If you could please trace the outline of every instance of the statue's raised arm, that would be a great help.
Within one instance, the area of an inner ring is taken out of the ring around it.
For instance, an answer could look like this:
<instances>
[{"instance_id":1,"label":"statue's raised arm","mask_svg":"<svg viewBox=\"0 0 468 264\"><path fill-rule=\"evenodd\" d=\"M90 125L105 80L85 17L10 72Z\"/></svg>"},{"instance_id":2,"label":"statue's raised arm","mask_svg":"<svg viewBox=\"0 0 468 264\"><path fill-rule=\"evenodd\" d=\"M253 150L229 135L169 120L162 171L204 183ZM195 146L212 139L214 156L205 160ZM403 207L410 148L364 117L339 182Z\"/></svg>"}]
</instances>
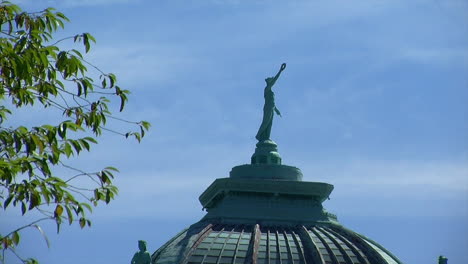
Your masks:
<instances>
[{"instance_id":1,"label":"statue's raised arm","mask_svg":"<svg viewBox=\"0 0 468 264\"><path fill-rule=\"evenodd\" d=\"M264 90L264 96L265 102L263 110L263 117L261 125L257 133L256 138L258 141L262 141L269 140L270 136L273 118L275 113L280 115L280 111L276 107L274 97L274 92L272 91L272 87L282 72L286 67L286 63L283 63L280 68L278 72L274 77L270 77L265 79L266 82L266 86Z\"/></svg>"},{"instance_id":2,"label":"statue's raised arm","mask_svg":"<svg viewBox=\"0 0 468 264\"><path fill-rule=\"evenodd\" d=\"M286 63L282 63L278 72L273 78L271 86L273 86L274 85L276 81L279 77L282 72L286 67Z\"/></svg>"}]
</instances>

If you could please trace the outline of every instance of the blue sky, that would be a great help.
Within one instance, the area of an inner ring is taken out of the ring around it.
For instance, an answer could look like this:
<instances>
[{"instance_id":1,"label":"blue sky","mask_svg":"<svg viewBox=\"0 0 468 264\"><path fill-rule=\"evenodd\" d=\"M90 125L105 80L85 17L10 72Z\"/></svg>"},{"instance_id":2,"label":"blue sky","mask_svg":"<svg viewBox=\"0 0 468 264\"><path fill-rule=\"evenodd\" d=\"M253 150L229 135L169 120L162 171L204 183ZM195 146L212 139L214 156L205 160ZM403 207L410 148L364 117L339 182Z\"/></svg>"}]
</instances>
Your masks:
<instances>
[{"instance_id":1,"label":"blue sky","mask_svg":"<svg viewBox=\"0 0 468 264\"><path fill-rule=\"evenodd\" d=\"M114 164L121 172L115 182L120 188L120 196L109 205L96 208L91 229L65 227L57 237L54 226L46 224L44 228L52 242L49 250L35 229L26 232L20 252L26 256L35 256L43 263L128 263L137 247L137 239L146 239L152 252L183 228L204 216L197 198L215 178L226 177L233 166L248 163L255 146L255 136L262 114L264 78L274 75L283 61L289 65L275 86L276 102L284 117L274 120L272 137L278 144L284 163L301 168L305 181L324 181L335 185L335 189L325 207L337 215L342 224L379 242L407 264L435 263L438 255L445 254L451 263L468 263L468 5L467 0L387 0L369 1L315 0L273 1L210 0L132 1L123 0L75 1L39 1L23 0L19 3L30 11L52 6L66 14L72 21L59 35L67 36L90 31L98 41L88 58L102 69L117 74L120 85L132 91L127 111L121 117L136 120L147 119L154 126L141 144L124 140L112 134L105 134L92 152L73 161L74 165L91 170ZM31 124L52 119L49 114L42 117L23 109L13 122ZM10 212L1 220L3 230L34 218L18 217ZM116 123L109 126L118 130L122 124Z\"/></svg>"}]
</instances>

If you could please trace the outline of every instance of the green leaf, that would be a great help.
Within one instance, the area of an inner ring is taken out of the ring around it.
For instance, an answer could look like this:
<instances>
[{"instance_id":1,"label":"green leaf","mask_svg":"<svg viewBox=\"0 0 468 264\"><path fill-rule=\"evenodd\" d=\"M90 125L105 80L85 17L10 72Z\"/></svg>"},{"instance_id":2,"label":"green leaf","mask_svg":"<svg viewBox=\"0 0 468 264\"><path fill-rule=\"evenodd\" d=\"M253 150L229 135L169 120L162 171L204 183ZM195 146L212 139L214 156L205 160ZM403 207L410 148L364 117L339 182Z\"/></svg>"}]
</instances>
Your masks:
<instances>
[{"instance_id":1,"label":"green leaf","mask_svg":"<svg viewBox=\"0 0 468 264\"><path fill-rule=\"evenodd\" d=\"M58 131L57 129L58 134L62 139L66 138L67 122L62 122L58 127Z\"/></svg>"},{"instance_id":2,"label":"green leaf","mask_svg":"<svg viewBox=\"0 0 468 264\"><path fill-rule=\"evenodd\" d=\"M2 240L3 248L6 249L8 248L11 242L11 240L7 237L6 237L2 238Z\"/></svg>"},{"instance_id":3,"label":"green leaf","mask_svg":"<svg viewBox=\"0 0 468 264\"><path fill-rule=\"evenodd\" d=\"M107 205L110 201L111 199L111 194L110 190L106 190L106 196L105 201Z\"/></svg>"},{"instance_id":4,"label":"green leaf","mask_svg":"<svg viewBox=\"0 0 468 264\"><path fill-rule=\"evenodd\" d=\"M59 218L62 214L64 209L63 208L59 203L56 207L55 211L54 212L54 216L55 218Z\"/></svg>"},{"instance_id":5,"label":"green leaf","mask_svg":"<svg viewBox=\"0 0 468 264\"><path fill-rule=\"evenodd\" d=\"M88 52L90 50L89 35L88 33L84 33L83 36L83 43L85 46L85 51Z\"/></svg>"},{"instance_id":6,"label":"green leaf","mask_svg":"<svg viewBox=\"0 0 468 264\"><path fill-rule=\"evenodd\" d=\"M147 130L149 130L149 129L151 126L152 125L148 122L146 121L142 121L140 122L143 127Z\"/></svg>"},{"instance_id":7,"label":"green leaf","mask_svg":"<svg viewBox=\"0 0 468 264\"><path fill-rule=\"evenodd\" d=\"M17 230L16 233L15 231L12 235L12 240L15 245L18 245L20 240L20 236Z\"/></svg>"},{"instance_id":8,"label":"green leaf","mask_svg":"<svg viewBox=\"0 0 468 264\"><path fill-rule=\"evenodd\" d=\"M94 198L95 200L99 200L100 198L100 194L99 189L95 189L94 192Z\"/></svg>"},{"instance_id":9,"label":"green leaf","mask_svg":"<svg viewBox=\"0 0 468 264\"><path fill-rule=\"evenodd\" d=\"M66 156L69 157L73 154L73 152L71 148L71 145L69 143L65 143L64 145L64 149L63 150Z\"/></svg>"},{"instance_id":10,"label":"green leaf","mask_svg":"<svg viewBox=\"0 0 468 264\"><path fill-rule=\"evenodd\" d=\"M68 221L70 225L73 223L73 215L69 207L69 206L64 207L66 208L67 215Z\"/></svg>"},{"instance_id":11,"label":"green leaf","mask_svg":"<svg viewBox=\"0 0 468 264\"><path fill-rule=\"evenodd\" d=\"M82 139L79 140L79 141L81 145L85 149L88 151L90 150L90 146L88 142L86 140Z\"/></svg>"},{"instance_id":12,"label":"green leaf","mask_svg":"<svg viewBox=\"0 0 468 264\"><path fill-rule=\"evenodd\" d=\"M39 193L35 192L31 194L31 196L30 205L28 210L30 210L39 205L41 201L41 199L39 195Z\"/></svg>"},{"instance_id":13,"label":"green leaf","mask_svg":"<svg viewBox=\"0 0 468 264\"><path fill-rule=\"evenodd\" d=\"M89 204L85 203L83 203L79 204L85 207L86 207L89 212L92 212L92 208Z\"/></svg>"},{"instance_id":14,"label":"green leaf","mask_svg":"<svg viewBox=\"0 0 468 264\"><path fill-rule=\"evenodd\" d=\"M27 210L26 209L26 204L23 202L21 202L21 207L22 215L24 215L25 214Z\"/></svg>"},{"instance_id":15,"label":"green leaf","mask_svg":"<svg viewBox=\"0 0 468 264\"><path fill-rule=\"evenodd\" d=\"M79 224L81 228L84 228L86 224L86 219L82 217L82 218L79 219Z\"/></svg>"},{"instance_id":16,"label":"green leaf","mask_svg":"<svg viewBox=\"0 0 468 264\"><path fill-rule=\"evenodd\" d=\"M41 139L35 134L31 134L31 136L30 136L33 141L36 147L37 146L39 148L39 152L42 153L44 149L44 145Z\"/></svg>"},{"instance_id":17,"label":"green leaf","mask_svg":"<svg viewBox=\"0 0 468 264\"><path fill-rule=\"evenodd\" d=\"M91 142L95 144L97 144L98 143L95 138L90 137L87 137L83 138L83 139L89 142Z\"/></svg>"},{"instance_id":18,"label":"green leaf","mask_svg":"<svg viewBox=\"0 0 468 264\"><path fill-rule=\"evenodd\" d=\"M108 76L110 81L110 88L114 87L116 80L116 76L114 74L110 73Z\"/></svg>"},{"instance_id":19,"label":"green leaf","mask_svg":"<svg viewBox=\"0 0 468 264\"><path fill-rule=\"evenodd\" d=\"M77 141L73 140L70 140L71 145L73 146L77 154L79 154L82 149L80 145Z\"/></svg>"},{"instance_id":20,"label":"green leaf","mask_svg":"<svg viewBox=\"0 0 468 264\"><path fill-rule=\"evenodd\" d=\"M118 172L120 171L116 168L111 166L109 166L105 168L105 170L109 170L117 172Z\"/></svg>"},{"instance_id":21,"label":"green leaf","mask_svg":"<svg viewBox=\"0 0 468 264\"><path fill-rule=\"evenodd\" d=\"M14 196L15 195L11 194L10 195L5 201L3 205L4 209L6 209L11 202L13 200Z\"/></svg>"},{"instance_id":22,"label":"green leaf","mask_svg":"<svg viewBox=\"0 0 468 264\"><path fill-rule=\"evenodd\" d=\"M60 231L61 224L62 222L61 223L61 218L56 218L56 223L57 233L61 232Z\"/></svg>"}]
</instances>

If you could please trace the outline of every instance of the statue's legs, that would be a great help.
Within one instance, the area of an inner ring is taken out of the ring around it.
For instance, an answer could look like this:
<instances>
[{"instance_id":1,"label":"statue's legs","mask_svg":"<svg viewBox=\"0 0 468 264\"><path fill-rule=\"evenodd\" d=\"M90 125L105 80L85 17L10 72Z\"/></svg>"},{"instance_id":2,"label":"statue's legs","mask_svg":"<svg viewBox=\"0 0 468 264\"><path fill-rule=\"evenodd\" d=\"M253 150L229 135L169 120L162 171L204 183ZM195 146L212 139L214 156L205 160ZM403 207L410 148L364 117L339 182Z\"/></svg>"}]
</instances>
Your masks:
<instances>
[{"instance_id":1,"label":"statue's legs","mask_svg":"<svg viewBox=\"0 0 468 264\"><path fill-rule=\"evenodd\" d=\"M272 127L273 115L272 113L268 115L264 115L264 118L262 123L256 136L256 138L258 141L262 141L270 139L271 129Z\"/></svg>"}]
</instances>

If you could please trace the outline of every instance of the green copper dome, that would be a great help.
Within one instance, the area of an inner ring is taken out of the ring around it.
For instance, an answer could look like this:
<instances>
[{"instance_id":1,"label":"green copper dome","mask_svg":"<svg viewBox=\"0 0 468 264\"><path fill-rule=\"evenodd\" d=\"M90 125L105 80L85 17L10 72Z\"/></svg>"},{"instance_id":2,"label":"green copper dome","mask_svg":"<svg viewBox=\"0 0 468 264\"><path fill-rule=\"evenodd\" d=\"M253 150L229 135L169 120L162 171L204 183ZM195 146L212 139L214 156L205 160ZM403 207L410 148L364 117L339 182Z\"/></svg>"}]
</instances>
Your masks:
<instances>
[{"instance_id":1,"label":"green copper dome","mask_svg":"<svg viewBox=\"0 0 468 264\"><path fill-rule=\"evenodd\" d=\"M219 264L223 263L238 264L359 264L402 264L399 260L384 248L375 242L342 226L335 215L328 212L321 205L328 197L333 189L333 185L317 182L302 182L302 173L298 168L284 165L260 164L249 164L233 167L229 178L216 179L201 195L199 199L207 213L203 219L180 233L152 254L152 264L180 263L185 264Z\"/></svg>"},{"instance_id":2,"label":"green copper dome","mask_svg":"<svg viewBox=\"0 0 468 264\"><path fill-rule=\"evenodd\" d=\"M177 235L152 254L152 264L307 264L402 264L399 260L377 243L342 226L335 215L328 212L321 205L329 196L333 189L333 185L327 183L302 181L303 175L299 168L283 165L275 142L269 138L274 114L280 114L274 103L274 93L270 90L287 64L283 64L276 76L266 79L264 115L263 120L256 137L259 141L251 158L251 163L234 167L230 173L230 177L217 179L202 193L199 199L207 214L199 221Z\"/></svg>"},{"instance_id":3,"label":"green copper dome","mask_svg":"<svg viewBox=\"0 0 468 264\"><path fill-rule=\"evenodd\" d=\"M320 263L329 264L382 264L386 263L393 264L401 263L380 245L354 232L335 224L285 226L279 225L256 225L233 224L207 221L201 221L180 233L154 253L152 257L153 263L181 263L188 264L215 263L243 264L247 263L268 264L290 264L294 263L303 264L316 264Z\"/></svg>"}]
</instances>

